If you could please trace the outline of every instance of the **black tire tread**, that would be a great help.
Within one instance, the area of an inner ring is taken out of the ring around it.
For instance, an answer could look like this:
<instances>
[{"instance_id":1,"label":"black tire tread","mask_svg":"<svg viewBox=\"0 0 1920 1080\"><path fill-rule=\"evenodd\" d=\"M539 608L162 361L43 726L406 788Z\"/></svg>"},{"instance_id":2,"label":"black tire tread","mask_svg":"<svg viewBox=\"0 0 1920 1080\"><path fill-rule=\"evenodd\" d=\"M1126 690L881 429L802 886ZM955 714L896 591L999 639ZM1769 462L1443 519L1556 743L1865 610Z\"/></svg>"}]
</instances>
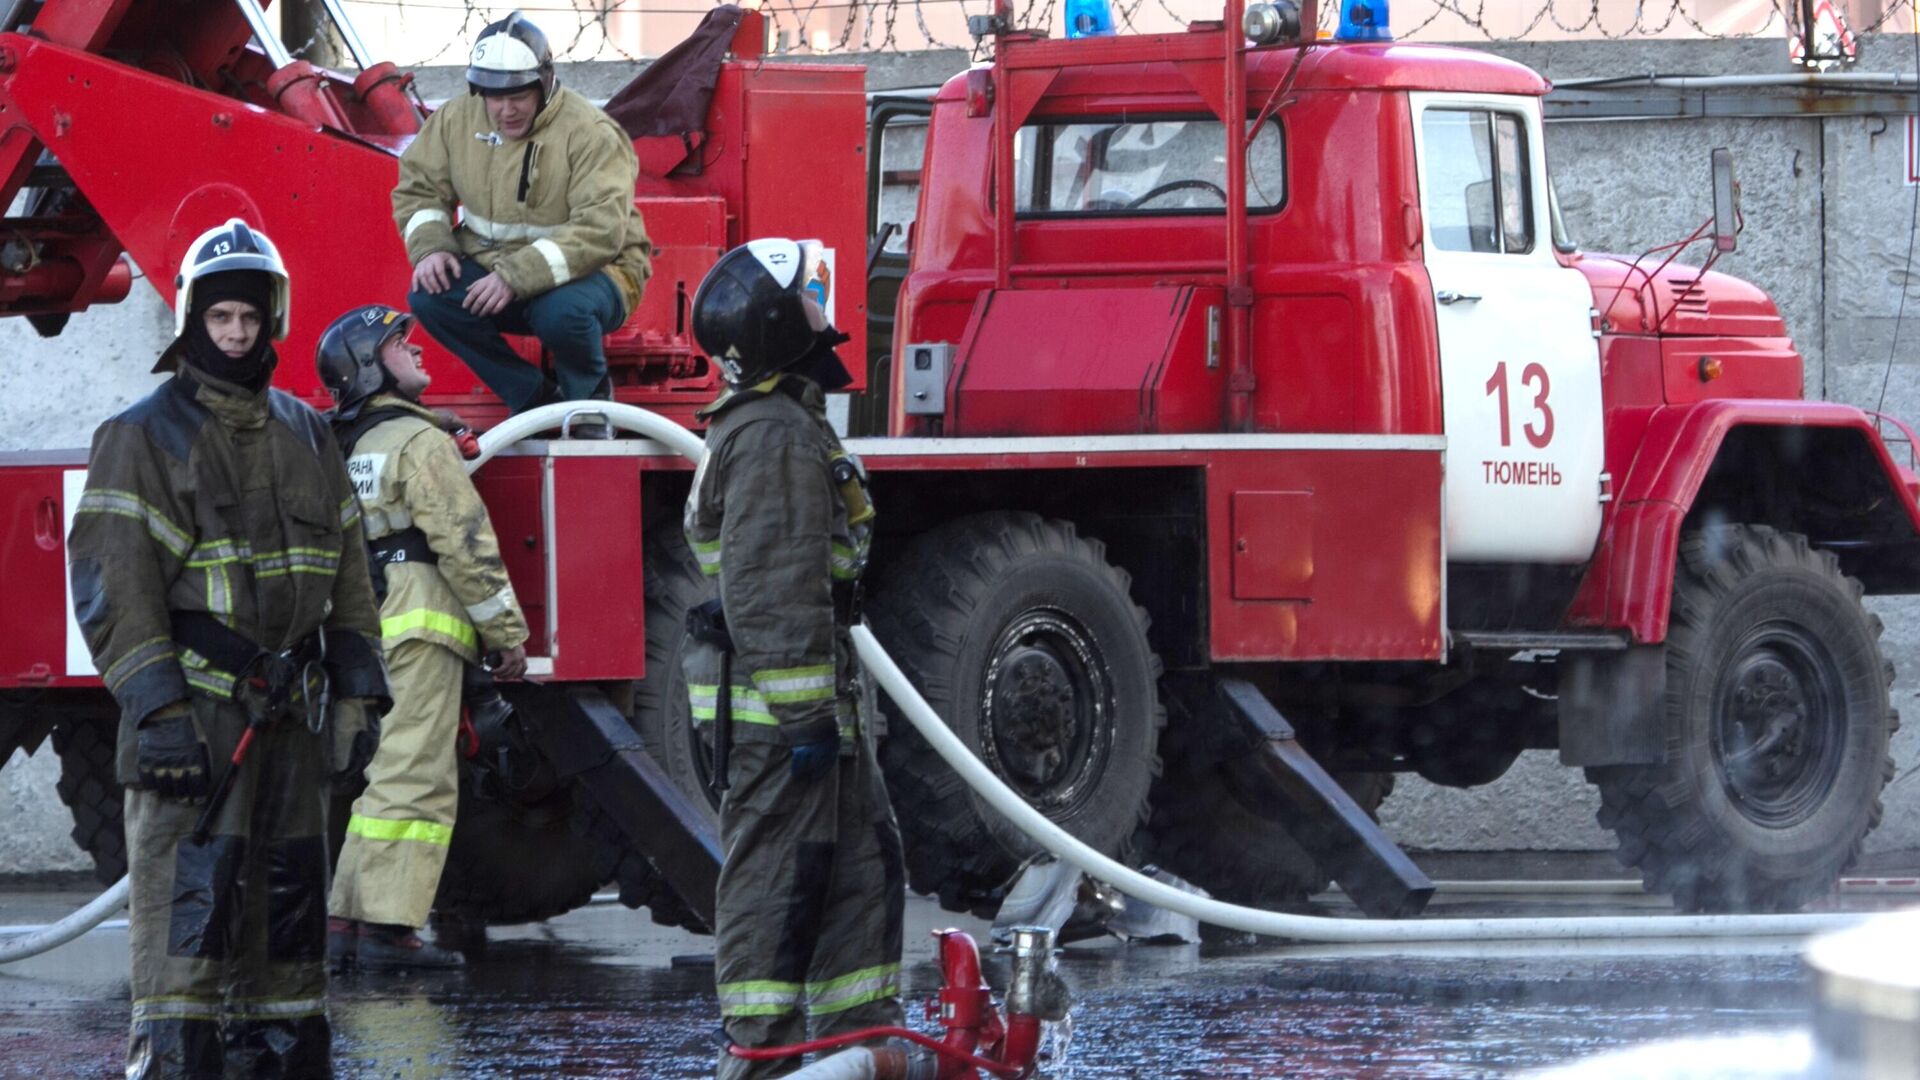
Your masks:
<instances>
[{"instance_id":1,"label":"black tire tread","mask_svg":"<svg viewBox=\"0 0 1920 1080\"><path fill-rule=\"evenodd\" d=\"M1080 535L1071 523L1024 512L998 512L964 517L920 535L895 564L869 613L875 633L921 690L936 699L948 693L946 675L928 671L928 660L951 661L959 644L953 629L966 622L974 600L1019 559L1039 555L1065 555L1087 565L1128 601L1135 627L1145 641L1149 623L1146 611L1130 600L1131 577L1106 559L1104 543ZM1022 860L998 841L972 803L970 790L907 721L892 713L880 756L891 798L902 827L909 884L915 891L936 896L944 908L990 918L998 908L1002 889ZM1108 855L1127 862L1134 858L1132 832ZM1166 722L1165 709L1156 698L1151 712L1156 741ZM1149 751L1148 769L1155 778L1162 771L1158 753ZM1152 807L1143 797L1136 825L1145 825ZM1155 683L1161 672L1159 657L1149 652Z\"/></svg>"},{"instance_id":2,"label":"black tire tread","mask_svg":"<svg viewBox=\"0 0 1920 1080\"><path fill-rule=\"evenodd\" d=\"M58 720L51 739L62 764L56 791L72 815L74 826L70 834L75 843L93 859L95 877L103 884L111 884L126 875L128 865L123 820L123 790L114 777L117 746L117 715L111 710L76 710Z\"/></svg>"},{"instance_id":3,"label":"black tire tread","mask_svg":"<svg viewBox=\"0 0 1920 1080\"><path fill-rule=\"evenodd\" d=\"M1693 803L1690 784L1677 767L1682 734L1668 717L1668 765L1589 767L1585 774L1602 795L1597 821L1617 836L1616 858L1624 867L1640 869L1647 892L1672 894L1676 907L1684 911L1791 911L1817 897L1826 887L1810 878L1794 883L1766 882L1746 873L1738 859L1718 845L1715 830ZM1685 666L1721 600L1743 580L1760 570L1785 566L1806 571L1831 580L1857 601L1865 594L1861 583L1843 574L1833 553L1812 548L1804 536L1760 525L1734 525L1690 533L1681 540L1667 645L1669 670ZM1867 818L1852 835L1836 839L1846 854L1837 864L1841 872L1858 858L1867 834L1880 823L1884 812L1880 795L1895 770L1890 754L1884 760ZM1862 612L1876 652L1883 627L1878 615ZM1881 655L1878 663L1884 687L1891 687L1894 665ZM1885 715L1889 734L1899 728L1898 714L1889 706Z\"/></svg>"}]
</instances>

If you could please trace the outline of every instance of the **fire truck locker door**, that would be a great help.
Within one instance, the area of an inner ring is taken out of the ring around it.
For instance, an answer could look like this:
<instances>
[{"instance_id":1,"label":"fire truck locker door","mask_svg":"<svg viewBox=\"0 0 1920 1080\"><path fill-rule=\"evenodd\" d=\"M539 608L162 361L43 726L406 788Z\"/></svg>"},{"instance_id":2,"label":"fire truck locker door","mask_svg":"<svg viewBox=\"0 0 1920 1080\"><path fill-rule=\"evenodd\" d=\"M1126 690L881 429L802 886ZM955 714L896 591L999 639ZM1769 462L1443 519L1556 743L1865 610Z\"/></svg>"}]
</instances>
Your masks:
<instances>
[{"instance_id":1,"label":"fire truck locker door","mask_svg":"<svg viewBox=\"0 0 1920 1080\"><path fill-rule=\"evenodd\" d=\"M1558 263L1552 246L1541 122L1536 99L1493 95L1411 94L1426 257L1437 315L1446 438L1446 544L1449 561L1578 563L1591 556L1601 522L1599 479L1604 457L1598 346L1591 332L1592 293L1583 275Z\"/></svg>"}]
</instances>

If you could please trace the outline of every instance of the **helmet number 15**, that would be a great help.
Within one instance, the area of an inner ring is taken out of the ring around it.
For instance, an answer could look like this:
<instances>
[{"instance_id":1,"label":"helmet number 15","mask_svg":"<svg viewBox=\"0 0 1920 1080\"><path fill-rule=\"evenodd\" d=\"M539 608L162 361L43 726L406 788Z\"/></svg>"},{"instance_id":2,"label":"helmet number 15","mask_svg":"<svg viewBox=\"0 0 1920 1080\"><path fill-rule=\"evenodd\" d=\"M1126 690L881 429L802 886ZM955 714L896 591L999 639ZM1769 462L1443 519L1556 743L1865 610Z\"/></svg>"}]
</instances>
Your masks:
<instances>
[{"instance_id":1,"label":"helmet number 15","mask_svg":"<svg viewBox=\"0 0 1920 1080\"><path fill-rule=\"evenodd\" d=\"M1536 362L1528 364L1523 370L1520 381L1524 388L1533 392L1531 407L1538 414L1537 421L1531 416L1522 428L1528 443L1536 449L1545 448L1551 442L1554 431L1554 416L1548 401L1550 382L1546 369ZM1511 414L1508 385L1508 364L1500 362L1486 384L1486 393L1497 397L1500 427L1500 440L1502 447L1511 445Z\"/></svg>"}]
</instances>

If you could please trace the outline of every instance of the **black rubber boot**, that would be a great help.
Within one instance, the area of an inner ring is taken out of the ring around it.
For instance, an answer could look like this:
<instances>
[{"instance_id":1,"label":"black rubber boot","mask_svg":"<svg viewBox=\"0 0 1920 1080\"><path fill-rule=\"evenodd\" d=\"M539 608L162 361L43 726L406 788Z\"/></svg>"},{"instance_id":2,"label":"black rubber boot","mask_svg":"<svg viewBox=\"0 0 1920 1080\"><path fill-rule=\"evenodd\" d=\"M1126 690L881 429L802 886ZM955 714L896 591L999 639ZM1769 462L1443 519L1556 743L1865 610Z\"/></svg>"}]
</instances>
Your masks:
<instances>
[{"instance_id":1,"label":"black rubber boot","mask_svg":"<svg viewBox=\"0 0 1920 1080\"><path fill-rule=\"evenodd\" d=\"M339 973L352 969L355 964L361 925L355 920L329 918L327 940L327 962L330 972Z\"/></svg>"},{"instance_id":2,"label":"black rubber boot","mask_svg":"<svg viewBox=\"0 0 1920 1080\"><path fill-rule=\"evenodd\" d=\"M532 399L516 407L512 411L517 414L550 404L566 401L557 383L550 377L544 379L541 388Z\"/></svg>"},{"instance_id":3,"label":"black rubber boot","mask_svg":"<svg viewBox=\"0 0 1920 1080\"><path fill-rule=\"evenodd\" d=\"M465 966L465 958L458 953L446 950L425 941L410 927L366 923L362 928L357 951L357 965L361 971L398 971L440 969L457 969Z\"/></svg>"}]
</instances>

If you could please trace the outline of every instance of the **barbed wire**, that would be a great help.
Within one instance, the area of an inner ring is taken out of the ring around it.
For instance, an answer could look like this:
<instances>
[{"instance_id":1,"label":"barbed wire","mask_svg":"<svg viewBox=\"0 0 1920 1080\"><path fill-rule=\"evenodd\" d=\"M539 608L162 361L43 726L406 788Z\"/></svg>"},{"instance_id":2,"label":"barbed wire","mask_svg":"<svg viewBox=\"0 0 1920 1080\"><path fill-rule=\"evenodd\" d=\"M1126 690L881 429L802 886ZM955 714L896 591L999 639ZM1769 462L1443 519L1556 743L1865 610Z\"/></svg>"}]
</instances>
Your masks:
<instances>
[{"instance_id":1,"label":"barbed wire","mask_svg":"<svg viewBox=\"0 0 1920 1080\"><path fill-rule=\"evenodd\" d=\"M1796 26L1799 0L1758 0L1728 16L1725 0L1395 0L1394 31L1402 39L1503 42L1536 40L1666 38L1729 40L1784 36ZM561 61L638 61L669 49L712 7L706 0L542 0L490 3L479 0L350 0L348 8L378 15L388 27L388 51L405 64L457 63L482 27L516 7L544 29ZM901 52L940 48L980 49L966 34L966 16L991 14L995 0L762 0L773 51L800 53ZM1175 32L1200 19L1218 17L1211 0L1111 0L1116 26L1125 33ZM1853 0L1840 6L1856 10L1855 34L1913 29L1920 0ZM1014 0L1014 24L1058 32L1058 0ZM1337 26L1340 0L1318 0L1320 27ZM421 41L428 34L417 55L405 55L405 45ZM911 7L911 27L899 21L906 7Z\"/></svg>"}]
</instances>

